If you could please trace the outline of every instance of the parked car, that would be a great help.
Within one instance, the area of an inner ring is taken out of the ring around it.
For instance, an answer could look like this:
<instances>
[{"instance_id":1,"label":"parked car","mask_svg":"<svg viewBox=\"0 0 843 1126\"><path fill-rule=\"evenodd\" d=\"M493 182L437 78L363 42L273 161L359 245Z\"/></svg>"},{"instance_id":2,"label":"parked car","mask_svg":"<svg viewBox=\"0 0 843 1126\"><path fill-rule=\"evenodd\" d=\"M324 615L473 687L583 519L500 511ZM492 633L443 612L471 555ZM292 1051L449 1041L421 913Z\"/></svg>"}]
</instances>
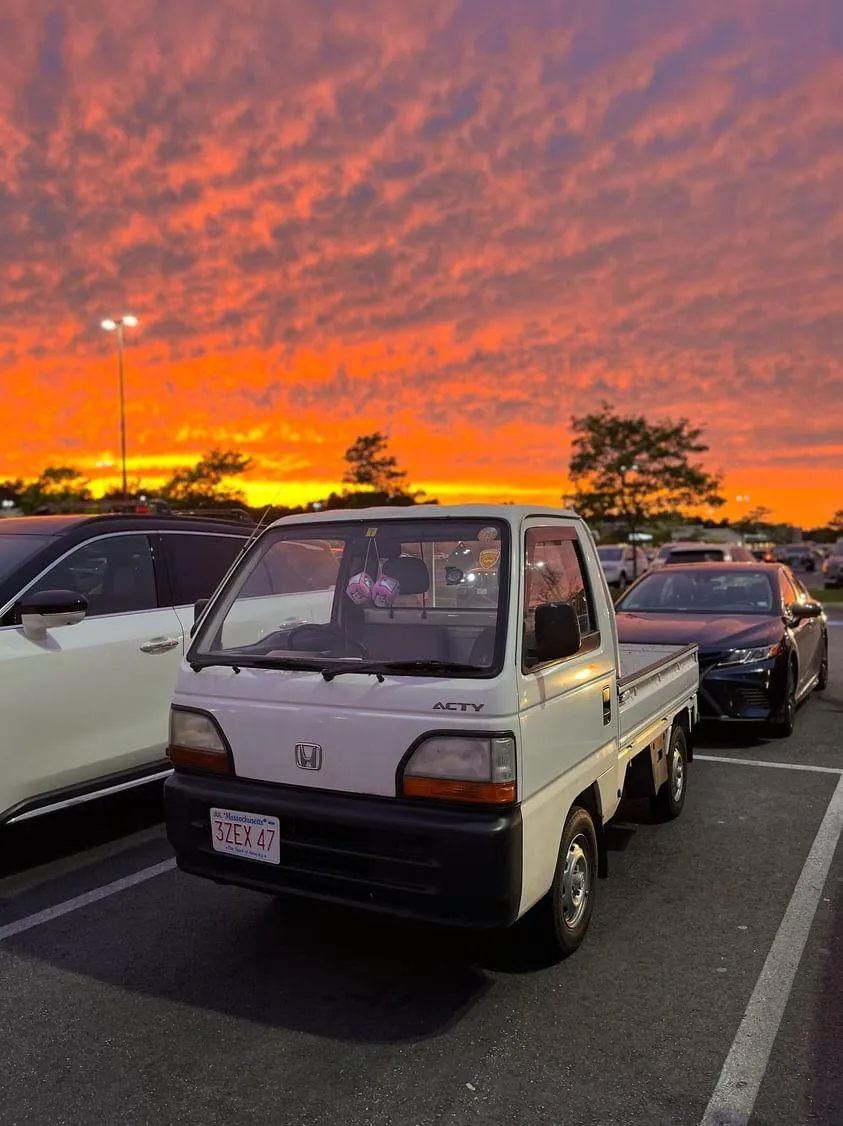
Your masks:
<instances>
[{"instance_id":1,"label":"parked car","mask_svg":"<svg viewBox=\"0 0 843 1126\"><path fill-rule=\"evenodd\" d=\"M701 680L699 697L701 718L763 722L775 735L788 736L793 730L796 707L813 689L824 690L828 682L828 630L823 609L789 570L780 564L702 564L668 568L643 576L616 604L620 641L657 644L691 642L698 644Z\"/></svg>"},{"instance_id":2,"label":"parked car","mask_svg":"<svg viewBox=\"0 0 843 1126\"><path fill-rule=\"evenodd\" d=\"M649 560L644 550L627 545L599 545L598 550L598 555L604 574L609 585L622 591L636 578L645 572L649 566Z\"/></svg>"},{"instance_id":3,"label":"parked car","mask_svg":"<svg viewBox=\"0 0 843 1126\"><path fill-rule=\"evenodd\" d=\"M742 545L735 543L715 543L689 542L672 544L663 557L663 566L707 562L742 562L751 563L755 562L752 552Z\"/></svg>"},{"instance_id":4,"label":"parked car","mask_svg":"<svg viewBox=\"0 0 843 1126\"><path fill-rule=\"evenodd\" d=\"M831 552L823 562L822 571L824 578L824 586L829 589L837 588L843 585L843 543L839 542L832 546Z\"/></svg>"},{"instance_id":5,"label":"parked car","mask_svg":"<svg viewBox=\"0 0 843 1126\"><path fill-rule=\"evenodd\" d=\"M774 555L776 561L781 562L792 569L812 573L821 568L823 559L822 553L812 544L799 543L781 546L775 550Z\"/></svg>"},{"instance_id":6,"label":"parked car","mask_svg":"<svg viewBox=\"0 0 843 1126\"><path fill-rule=\"evenodd\" d=\"M244 545L250 530L227 521L152 514L143 515L51 516L10 519L0 524L0 714L4 730L0 746L0 823L18 821L161 777L170 769L165 753L169 699L198 600L210 596Z\"/></svg>"},{"instance_id":7,"label":"parked car","mask_svg":"<svg viewBox=\"0 0 843 1126\"><path fill-rule=\"evenodd\" d=\"M164 788L167 831L181 870L222 883L342 903L416 919L479 927L507 926L535 907L536 931L558 958L578 948L591 918L598 875L607 872L605 825L617 811L622 793L650 798L658 818L676 818L684 803L699 674L695 645L617 646L614 612L591 535L583 521L569 513L503 505L330 512L283 518L258 537L205 609L179 674L171 714L170 757L175 769ZM342 551L337 582L308 605L308 624L280 629L302 584L324 581L305 574L292 577L244 637L240 607L252 601L252 575L264 564L286 575L285 546L328 542ZM475 564L498 573L495 594L473 597Z\"/></svg>"}]
</instances>

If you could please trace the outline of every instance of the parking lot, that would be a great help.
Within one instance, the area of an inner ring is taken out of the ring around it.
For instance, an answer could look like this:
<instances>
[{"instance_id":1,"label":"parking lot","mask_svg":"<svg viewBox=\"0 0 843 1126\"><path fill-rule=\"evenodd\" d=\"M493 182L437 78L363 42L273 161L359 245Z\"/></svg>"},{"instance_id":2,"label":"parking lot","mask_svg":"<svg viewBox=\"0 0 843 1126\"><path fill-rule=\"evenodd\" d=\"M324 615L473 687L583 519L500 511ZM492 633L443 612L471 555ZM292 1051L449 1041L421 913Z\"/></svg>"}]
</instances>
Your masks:
<instances>
[{"instance_id":1,"label":"parking lot","mask_svg":"<svg viewBox=\"0 0 843 1126\"><path fill-rule=\"evenodd\" d=\"M561 966L541 965L515 940L446 933L310 906L291 906L257 894L198 881L176 872L158 815L159 794L146 792L5 832L0 847L1 1115L3 1123L327 1123L417 1126L429 1123L622 1124L840 1124L843 1101L843 848L843 617L832 622L830 689L808 700L790 739L775 743L734 729L701 731L685 811L676 823L652 826L642 808L630 807L611 831L610 880L601 883L590 933L582 949Z\"/></svg>"}]
</instances>

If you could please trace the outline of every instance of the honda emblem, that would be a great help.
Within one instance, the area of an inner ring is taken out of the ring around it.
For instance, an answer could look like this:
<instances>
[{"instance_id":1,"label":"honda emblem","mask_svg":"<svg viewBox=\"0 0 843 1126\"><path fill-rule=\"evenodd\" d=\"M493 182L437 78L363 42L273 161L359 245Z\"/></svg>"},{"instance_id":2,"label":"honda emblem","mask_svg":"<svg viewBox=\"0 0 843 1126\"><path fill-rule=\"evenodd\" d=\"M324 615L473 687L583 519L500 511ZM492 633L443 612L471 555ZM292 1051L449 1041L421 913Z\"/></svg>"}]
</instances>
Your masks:
<instances>
[{"instance_id":1,"label":"honda emblem","mask_svg":"<svg viewBox=\"0 0 843 1126\"><path fill-rule=\"evenodd\" d=\"M301 743L295 745L295 759L297 767L304 770L320 770L322 763L322 746L315 744Z\"/></svg>"}]
</instances>

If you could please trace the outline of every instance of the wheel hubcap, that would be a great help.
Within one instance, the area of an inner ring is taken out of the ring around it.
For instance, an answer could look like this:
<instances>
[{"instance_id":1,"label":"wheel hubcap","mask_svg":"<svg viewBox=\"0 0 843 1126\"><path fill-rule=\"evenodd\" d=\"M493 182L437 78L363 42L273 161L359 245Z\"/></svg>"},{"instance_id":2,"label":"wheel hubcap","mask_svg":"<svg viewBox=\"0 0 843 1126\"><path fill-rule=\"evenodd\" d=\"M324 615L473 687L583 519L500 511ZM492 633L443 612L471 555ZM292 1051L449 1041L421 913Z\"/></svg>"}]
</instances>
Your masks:
<instances>
[{"instance_id":1,"label":"wheel hubcap","mask_svg":"<svg viewBox=\"0 0 843 1126\"><path fill-rule=\"evenodd\" d=\"M685 767L681 751L677 748L673 750L672 763L672 796L675 803L681 799L684 788L685 778Z\"/></svg>"},{"instance_id":2,"label":"wheel hubcap","mask_svg":"<svg viewBox=\"0 0 843 1126\"><path fill-rule=\"evenodd\" d=\"M571 841L566 856L563 877L563 914L565 925L570 928L576 928L585 912L590 891L590 867L584 837L578 836Z\"/></svg>"}]
</instances>

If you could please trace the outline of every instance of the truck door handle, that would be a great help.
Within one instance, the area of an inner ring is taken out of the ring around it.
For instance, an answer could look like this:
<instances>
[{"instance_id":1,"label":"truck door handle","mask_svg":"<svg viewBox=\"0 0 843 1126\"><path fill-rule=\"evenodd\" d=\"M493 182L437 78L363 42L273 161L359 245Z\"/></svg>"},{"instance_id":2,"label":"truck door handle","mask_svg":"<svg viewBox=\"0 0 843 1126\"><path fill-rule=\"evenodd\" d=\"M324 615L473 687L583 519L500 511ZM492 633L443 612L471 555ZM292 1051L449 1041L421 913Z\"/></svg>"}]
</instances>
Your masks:
<instances>
[{"instance_id":1,"label":"truck door handle","mask_svg":"<svg viewBox=\"0 0 843 1126\"><path fill-rule=\"evenodd\" d=\"M608 725L611 721L611 686L604 686L602 692L603 726Z\"/></svg>"},{"instance_id":2,"label":"truck door handle","mask_svg":"<svg viewBox=\"0 0 843 1126\"><path fill-rule=\"evenodd\" d=\"M141 652L149 654L154 654L163 653L171 650L180 644L180 639L171 637L159 637L150 639L139 646Z\"/></svg>"}]
</instances>

